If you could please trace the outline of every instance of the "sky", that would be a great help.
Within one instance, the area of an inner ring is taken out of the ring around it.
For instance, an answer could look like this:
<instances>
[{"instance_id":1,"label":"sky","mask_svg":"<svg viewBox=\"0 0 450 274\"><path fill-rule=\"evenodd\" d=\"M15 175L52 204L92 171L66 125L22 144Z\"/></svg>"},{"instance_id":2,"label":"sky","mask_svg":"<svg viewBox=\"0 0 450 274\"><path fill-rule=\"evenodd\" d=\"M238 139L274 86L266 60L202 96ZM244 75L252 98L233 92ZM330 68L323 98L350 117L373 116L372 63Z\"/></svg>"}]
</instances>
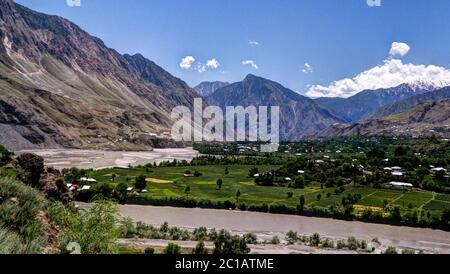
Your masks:
<instances>
[{"instance_id":1,"label":"sky","mask_svg":"<svg viewBox=\"0 0 450 274\"><path fill-rule=\"evenodd\" d=\"M193 87L203 81L217 81L238 82L250 73L276 81L293 90L311 97L348 97L362 90L395 86L405 82L427 80L437 83L450 82L450 1L444 0L221 0L15 0L21 4L44 13L62 16L72 21L91 34L103 40L105 44L121 53L141 53Z\"/></svg>"}]
</instances>

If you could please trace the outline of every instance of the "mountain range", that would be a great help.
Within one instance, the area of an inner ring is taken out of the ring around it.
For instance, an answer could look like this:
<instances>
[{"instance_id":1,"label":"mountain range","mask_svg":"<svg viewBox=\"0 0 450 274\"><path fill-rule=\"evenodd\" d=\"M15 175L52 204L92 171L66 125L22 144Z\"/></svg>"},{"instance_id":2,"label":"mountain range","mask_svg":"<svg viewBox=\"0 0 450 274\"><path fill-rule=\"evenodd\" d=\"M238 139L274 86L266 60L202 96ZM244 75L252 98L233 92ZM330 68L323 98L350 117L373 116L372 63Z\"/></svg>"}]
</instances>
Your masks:
<instances>
[{"instance_id":1,"label":"mountain range","mask_svg":"<svg viewBox=\"0 0 450 274\"><path fill-rule=\"evenodd\" d=\"M421 83L406 83L396 87L384 89L368 90L363 91L349 98L319 98L314 101L328 108L348 122L358 122L371 112L373 112L382 107L422 93L426 93L437 88L431 84Z\"/></svg>"},{"instance_id":2,"label":"mountain range","mask_svg":"<svg viewBox=\"0 0 450 274\"><path fill-rule=\"evenodd\" d=\"M194 97L198 97L197 93L186 84L140 54L132 55L122 55L106 46L100 39L92 36L64 18L39 13L8 0L0 0L0 130L0 141L12 148L61 147L127 149L148 149L156 144L151 135L169 130L172 122L169 118L171 109L177 105L191 106Z\"/></svg>"},{"instance_id":3,"label":"mountain range","mask_svg":"<svg viewBox=\"0 0 450 274\"><path fill-rule=\"evenodd\" d=\"M250 74L242 81L228 85L217 90L211 95L205 98L208 104L218 106L223 109L227 106L241 106L245 107L253 105L256 106L280 106L280 138L283 140L294 140L312 135L322 130L335 123L344 122L343 120L333 114L327 109L321 106L309 98L303 96L273 81Z\"/></svg>"},{"instance_id":4,"label":"mountain range","mask_svg":"<svg viewBox=\"0 0 450 274\"><path fill-rule=\"evenodd\" d=\"M425 137L436 136L444 138L450 138L450 99L445 99L438 101L427 101L405 111L387 116L349 125L340 124L331 126L317 135L321 137L362 135L363 136L376 136L419 137Z\"/></svg>"},{"instance_id":5,"label":"mountain range","mask_svg":"<svg viewBox=\"0 0 450 274\"><path fill-rule=\"evenodd\" d=\"M427 82L407 83L393 88L363 91L349 98L326 98L310 99L273 81L250 74L243 80L232 84L225 82L204 82L193 88L140 54L121 54L105 45L99 38L94 37L66 19L33 11L10 0L0 0L0 143L11 149L40 148L70 148L136 150L183 145L172 141L168 135L173 122L170 118L171 109L182 104L192 109L194 98L202 96L208 104L222 107L231 106L280 106L281 140L294 140L318 136L362 134L366 135L407 133L414 136L436 132L442 136L442 123L447 123L449 90Z\"/></svg>"}]
</instances>

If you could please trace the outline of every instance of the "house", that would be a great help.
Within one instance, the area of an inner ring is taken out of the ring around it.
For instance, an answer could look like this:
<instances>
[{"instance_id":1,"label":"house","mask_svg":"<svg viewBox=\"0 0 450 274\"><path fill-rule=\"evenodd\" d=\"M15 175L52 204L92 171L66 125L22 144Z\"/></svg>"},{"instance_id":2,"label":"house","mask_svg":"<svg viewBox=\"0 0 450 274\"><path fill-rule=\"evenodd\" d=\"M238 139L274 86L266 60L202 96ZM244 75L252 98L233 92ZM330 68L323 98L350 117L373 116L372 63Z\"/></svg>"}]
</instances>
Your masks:
<instances>
[{"instance_id":1,"label":"house","mask_svg":"<svg viewBox=\"0 0 450 274\"><path fill-rule=\"evenodd\" d=\"M254 177L256 178L260 177L260 174L255 174Z\"/></svg>"},{"instance_id":2,"label":"house","mask_svg":"<svg viewBox=\"0 0 450 274\"><path fill-rule=\"evenodd\" d=\"M84 186L80 189L78 190L80 191L84 191L92 189L91 188L91 186L90 185L86 185Z\"/></svg>"},{"instance_id":3,"label":"house","mask_svg":"<svg viewBox=\"0 0 450 274\"><path fill-rule=\"evenodd\" d=\"M388 167L385 167L384 170L387 171L392 171L392 168Z\"/></svg>"},{"instance_id":4,"label":"house","mask_svg":"<svg viewBox=\"0 0 450 274\"><path fill-rule=\"evenodd\" d=\"M403 172L395 171L391 173L393 174L391 175L396 176L403 176Z\"/></svg>"},{"instance_id":5,"label":"house","mask_svg":"<svg viewBox=\"0 0 450 274\"><path fill-rule=\"evenodd\" d=\"M94 183L98 182L96 180L92 178L91 178L84 177L80 178L81 183L82 182Z\"/></svg>"},{"instance_id":6,"label":"house","mask_svg":"<svg viewBox=\"0 0 450 274\"><path fill-rule=\"evenodd\" d=\"M285 180L286 181L290 182L291 180L292 182L292 179L288 177L286 177Z\"/></svg>"},{"instance_id":7,"label":"house","mask_svg":"<svg viewBox=\"0 0 450 274\"><path fill-rule=\"evenodd\" d=\"M303 170L298 170L298 173L301 174L305 174L305 171Z\"/></svg>"},{"instance_id":8,"label":"house","mask_svg":"<svg viewBox=\"0 0 450 274\"><path fill-rule=\"evenodd\" d=\"M446 172L448 171L444 168L440 167L435 167L437 168L432 168L431 171L432 172L434 173L443 171Z\"/></svg>"},{"instance_id":9,"label":"house","mask_svg":"<svg viewBox=\"0 0 450 274\"><path fill-rule=\"evenodd\" d=\"M391 168L393 169L391 170L398 171L402 171L402 167L395 166Z\"/></svg>"},{"instance_id":10,"label":"house","mask_svg":"<svg viewBox=\"0 0 450 274\"><path fill-rule=\"evenodd\" d=\"M409 183L399 182L391 182L388 184L391 188L398 189L409 189L413 188L413 185Z\"/></svg>"},{"instance_id":11,"label":"house","mask_svg":"<svg viewBox=\"0 0 450 274\"><path fill-rule=\"evenodd\" d=\"M132 187L128 187L127 190L129 192L133 191L133 188Z\"/></svg>"}]
</instances>

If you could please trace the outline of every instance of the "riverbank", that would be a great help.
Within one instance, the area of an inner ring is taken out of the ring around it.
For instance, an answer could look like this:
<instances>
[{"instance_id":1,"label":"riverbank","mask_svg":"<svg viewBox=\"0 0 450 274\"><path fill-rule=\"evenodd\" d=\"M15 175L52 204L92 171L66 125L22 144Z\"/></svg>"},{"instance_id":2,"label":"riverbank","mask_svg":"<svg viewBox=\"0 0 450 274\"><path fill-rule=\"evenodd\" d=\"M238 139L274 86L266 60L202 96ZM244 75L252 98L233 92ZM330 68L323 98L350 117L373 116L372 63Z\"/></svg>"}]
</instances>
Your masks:
<instances>
[{"instance_id":1,"label":"riverbank","mask_svg":"<svg viewBox=\"0 0 450 274\"><path fill-rule=\"evenodd\" d=\"M121 217L131 218L135 222L139 221L153 225L160 225L167 222L172 226L191 229L203 226L212 229L225 229L237 234L254 233L262 240L269 240L277 235L281 240L291 230L303 235L311 235L318 232L322 237L337 240L352 237L369 242L376 237L385 248L391 246L401 249L412 249L429 253L450 254L450 232L438 230L395 226L338 220L310 217L284 215L222 210L197 209L127 205L119 205ZM266 251L263 247L259 247L261 253L279 251L279 253L292 252L292 247L276 247Z\"/></svg>"},{"instance_id":2,"label":"riverbank","mask_svg":"<svg viewBox=\"0 0 450 274\"><path fill-rule=\"evenodd\" d=\"M198 156L198 152L190 148L177 148L175 149L155 149L151 151L140 151L136 152L118 151L90 150L62 149L49 149L27 150L17 151L16 154L19 155L25 153L32 153L37 155L43 157L46 165L61 170L65 168L70 168L74 167L82 169L96 169L96 170L115 167L124 168L151 163L159 163L164 161L183 160L189 161Z\"/></svg>"}]
</instances>

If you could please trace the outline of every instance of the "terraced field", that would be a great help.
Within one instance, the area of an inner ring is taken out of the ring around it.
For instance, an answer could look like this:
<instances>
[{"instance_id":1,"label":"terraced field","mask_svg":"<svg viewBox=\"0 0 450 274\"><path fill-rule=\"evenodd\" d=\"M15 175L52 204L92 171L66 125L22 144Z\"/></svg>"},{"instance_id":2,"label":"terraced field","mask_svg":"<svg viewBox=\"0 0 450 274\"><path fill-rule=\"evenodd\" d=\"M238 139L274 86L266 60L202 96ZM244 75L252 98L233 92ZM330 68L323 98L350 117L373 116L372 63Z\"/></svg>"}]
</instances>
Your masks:
<instances>
[{"instance_id":1,"label":"terraced field","mask_svg":"<svg viewBox=\"0 0 450 274\"><path fill-rule=\"evenodd\" d=\"M223 201L236 201L236 191L241 191L239 202L249 205L263 205L280 204L295 208L299 203L300 196L304 195L308 207L328 208L332 206L342 206L342 199L350 194L360 194L363 198L355 205L359 211L369 207L375 210L382 210L384 206L398 206L404 211L413 208L420 210L428 211L432 214L440 215L442 210L450 208L450 195L440 195L432 192L379 189L364 187L346 186L343 193L335 194L336 188L322 189L318 183L312 183L304 189L293 189L285 187L267 187L255 185L253 179L248 177L249 170L254 166L228 166L229 173L225 175L226 166L200 166L196 167L174 167L140 168L125 169L121 168L107 169L94 172L89 175L101 183L107 183L116 184L120 182L125 182L133 186L134 178L143 173L147 178L147 193L139 194L143 197L154 198L177 197L187 196L200 200ZM184 177L187 170L193 173L197 171L203 174L199 177ZM270 171L278 166L258 166L260 172ZM219 178L223 179L223 186L219 191L216 182ZM289 199L288 192L292 192L293 196ZM185 193L186 187L190 188L189 192ZM113 183L112 174L116 175Z\"/></svg>"}]
</instances>

